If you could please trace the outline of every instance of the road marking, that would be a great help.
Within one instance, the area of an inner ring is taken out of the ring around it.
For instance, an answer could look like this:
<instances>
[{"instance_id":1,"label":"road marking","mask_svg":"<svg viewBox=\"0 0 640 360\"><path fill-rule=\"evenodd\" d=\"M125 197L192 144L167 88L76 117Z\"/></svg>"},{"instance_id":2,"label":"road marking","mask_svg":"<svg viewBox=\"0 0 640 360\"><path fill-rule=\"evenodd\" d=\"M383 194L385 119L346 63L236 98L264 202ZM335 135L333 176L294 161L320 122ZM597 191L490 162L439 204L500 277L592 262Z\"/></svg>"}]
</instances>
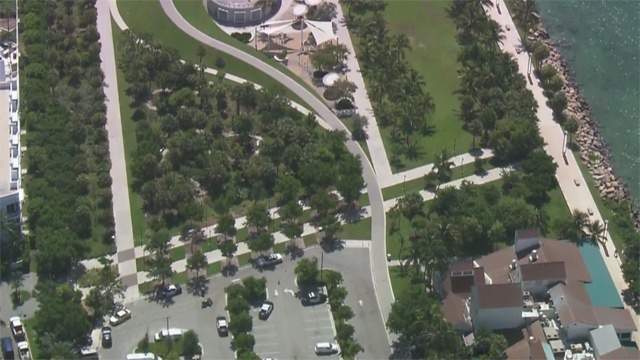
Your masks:
<instances>
[{"instance_id":1,"label":"road marking","mask_svg":"<svg viewBox=\"0 0 640 360\"><path fill-rule=\"evenodd\" d=\"M358 299L358 303L361 308L363 305L363 301L360 299L359 301Z\"/></svg>"},{"instance_id":2,"label":"road marking","mask_svg":"<svg viewBox=\"0 0 640 360\"><path fill-rule=\"evenodd\" d=\"M274 289L274 296L276 296L277 298L278 294L278 290L276 289Z\"/></svg>"},{"instance_id":3,"label":"road marking","mask_svg":"<svg viewBox=\"0 0 640 360\"><path fill-rule=\"evenodd\" d=\"M267 301L269 298L269 292L268 288L265 287L266 297Z\"/></svg>"},{"instance_id":4,"label":"road marking","mask_svg":"<svg viewBox=\"0 0 640 360\"><path fill-rule=\"evenodd\" d=\"M230 281L233 283L235 283L241 281L241 279L239 278L237 278Z\"/></svg>"},{"instance_id":5,"label":"road marking","mask_svg":"<svg viewBox=\"0 0 640 360\"><path fill-rule=\"evenodd\" d=\"M291 296L295 296L295 292L293 290L289 289L284 289L284 292L290 294Z\"/></svg>"},{"instance_id":6,"label":"road marking","mask_svg":"<svg viewBox=\"0 0 640 360\"><path fill-rule=\"evenodd\" d=\"M322 330L331 329L332 331L333 327L331 326L320 326L316 327L310 328L305 328L305 331L318 331Z\"/></svg>"}]
</instances>

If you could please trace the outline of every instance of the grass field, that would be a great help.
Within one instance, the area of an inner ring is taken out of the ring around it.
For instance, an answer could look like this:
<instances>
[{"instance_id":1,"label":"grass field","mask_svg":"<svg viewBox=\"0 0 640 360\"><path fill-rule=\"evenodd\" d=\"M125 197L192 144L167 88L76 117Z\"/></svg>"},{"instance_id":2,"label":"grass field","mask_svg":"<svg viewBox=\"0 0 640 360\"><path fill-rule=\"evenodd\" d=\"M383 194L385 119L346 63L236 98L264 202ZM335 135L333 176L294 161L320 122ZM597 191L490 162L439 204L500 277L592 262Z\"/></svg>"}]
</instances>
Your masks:
<instances>
[{"instance_id":1,"label":"grass field","mask_svg":"<svg viewBox=\"0 0 640 360\"><path fill-rule=\"evenodd\" d=\"M406 294L410 287L412 286L410 278L407 274L402 272L400 266L394 267L389 267L389 274L393 292L396 300Z\"/></svg>"},{"instance_id":2,"label":"grass field","mask_svg":"<svg viewBox=\"0 0 640 360\"><path fill-rule=\"evenodd\" d=\"M130 105L132 101L126 92L128 85L122 72L118 66L117 71L118 90L125 155L125 159L127 166L127 177L129 188L129 199L132 225L135 245L140 245L144 244L145 232L146 227L143 209L143 201L140 195L134 191L132 186L133 180L130 167L132 158L137 148L137 142L135 130L135 124L132 118L133 110ZM112 28L116 57L118 60L118 42L124 38L124 33L118 29L116 25L112 21Z\"/></svg>"},{"instance_id":3,"label":"grass field","mask_svg":"<svg viewBox=\"0 0 640 360\"><path fill-rule=\"evenodd\" d=\"M371 240L371 218L365 218L367 219L362 219L355 223L343 225L337 236L342 239L365 240Z\"/></svg>"},{"instance_id":4,"label":"grass field","mask_svg":"<svg viewBox=\"0 0 640 360\"><path fill-rule=\"evenodd\" d=\"M405 194L415 193L425 189L425 179L421 177L416 179L412 180L385 188L382 191L384 200L390 199L403 196ZM464 165L452 169L452 176L451 180L454 180L469 176L474 175L475 167L476 166L472 163ZM483 167L485 171L495 168L489 163L485 163Z\"/></svg>"},{"instance_id":5,"label":"grass field","mask_svg":"<svg viewBox=\"0 0 640 360\"><path fill-rule=\"evenodd\" d=\"M157 0L140 1L136 0L118 0L117 2L120 13L131 30L139 34L151 34L155 40L167 47L176 49L182 58L189 62L198 63L197 48L202 44L177 28L165 14ZM224 59L226 65L222 70L231 74L239 76L267 88L274 89L278 92L301 104L306 105L297 95L289 91L268 75L245 63L205 45L202 45L206 52L203 62L207 67L216 68L215 63L218 58ZM185 13L191 17L186 20L195 21L194 26L204 32L227 43L220 34L221 30L212 23L206 32L200 26L203 19L196 15L195 7L201 7L203 16L207 16L202 7L201 2L197 1L183 1L175 4L182 13L187 9L189 10ZM235 42L234 46L242 44L231 38ZM217 28L216 32L210 28Z\"/></svg>"},{"instance_id":6,"label":"grass field","mask_svg":"<svg viewBox=\"0 0 640 360\"><path fill-rule=\"evenodd\" d=\"M388 1L385 15L390 31L406 34L409 38L412 49L406 54L408 63L424 77L427 90L433 98L435 110L429 121L435 128L435 133L427 136L416 134L415 140L420 144L421 154L417 159L409 159L399 155L400 162L392 165L394 172L432 162L437 154L446 149L453 154L464 153L472 147L472 136L462 128L462 121L458 118L459 102L454 92L459 86L457 57L459 50L455 37L456 27L446 13L446 9L450 6L451 0L433 1L419 0L421 1ZM390 159L399 152L393 148L389 129L382 129L386 149Z\"/></svg>"}]
</instances>

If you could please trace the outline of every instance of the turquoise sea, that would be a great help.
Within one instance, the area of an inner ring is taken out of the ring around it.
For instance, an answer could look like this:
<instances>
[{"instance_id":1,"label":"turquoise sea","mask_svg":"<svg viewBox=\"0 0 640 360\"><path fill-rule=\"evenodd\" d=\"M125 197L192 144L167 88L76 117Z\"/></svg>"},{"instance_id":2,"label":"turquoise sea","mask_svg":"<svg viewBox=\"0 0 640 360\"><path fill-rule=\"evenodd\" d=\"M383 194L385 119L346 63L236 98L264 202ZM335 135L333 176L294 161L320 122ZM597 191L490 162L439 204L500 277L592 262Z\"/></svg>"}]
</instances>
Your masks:
<instances>
[{"instance_id":1,"label":"turquoise sea","mask_svg":"<svg viewBox=\"0 0 640 360\"><path fill-rule=\"evenodd\" d=\"M567 61L584 97L591 106L594 119L599 122L604 137L610 147L616 173L624 178L632 193L636 202L640 201L640 0L536 0L538 8L544 23L553 40L558 43L559 49Z\"/></svg>"}]
</instances>

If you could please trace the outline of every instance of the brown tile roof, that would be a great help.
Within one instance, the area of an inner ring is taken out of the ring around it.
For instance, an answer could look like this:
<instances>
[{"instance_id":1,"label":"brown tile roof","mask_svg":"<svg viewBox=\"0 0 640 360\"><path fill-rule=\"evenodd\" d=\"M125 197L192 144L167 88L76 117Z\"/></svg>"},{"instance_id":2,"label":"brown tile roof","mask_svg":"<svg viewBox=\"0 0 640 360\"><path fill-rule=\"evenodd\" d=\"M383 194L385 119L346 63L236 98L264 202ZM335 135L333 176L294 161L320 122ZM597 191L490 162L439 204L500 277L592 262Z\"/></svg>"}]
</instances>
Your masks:
<instances>
[{"instance_id":1,"label":"brown tile roof","mask_svg":"<svg viewBox=\"0 0 640 360\"><path fill-rule=\"evenodd\" d=\"M620 347L620 348L600 356L599 359L602 360L629 360L640 359L640 351L634 348L630 347Z\"/></svg>"},{"instance_id":2,"label":"brown tile roof","mask_svg":"<svg viewBox=\"0 0 640 360\"><path fill-rule=\"evenodd\" d=\"M554 305L557 310L561 323L566 324L577 322L594 326L611 324L615 328L617 332L630 332L636 330L635 325L628 310L624 309L592 306L588 295L582 283L574 282L570 282L566 284L560 283L548 290L557 301Z\"/></svg>"},{"instance_id":3,"label":"brown tile roof","mask_svg":"<svg viewBox=\"0 0 640 360\"><path fill-rule=\"evenodd\" d=\"M520 284L493 284L491 285L487 285L475 286L473 289L473 293L478 306L480 308L488 309L489 308L499 308L523 306L522 290Z\"/></svg>"},{"instance_id":4,"label":"brown tile roof","mask_svg":"<svg viewBox=\"0 0 640 360\"><path fill-rule=\"evenodd\" d=\"M533 263L520 265L521 279L523 281L546 280L563 280L566 278L566 274L564 262L537 262Z\"/></svg>"},{"instance_id":5,"label":"brown tile roof","mask_svg":"<svg viewBox=\"0 0 640 360\"><path fill-rule=\"evenodd\" d=\"M505 353L508 359L520 360L523 359L542 360L546 360L544 349L542 344L545 339L544 333L539 321L536 321L522 329L523 338L518 341L506 349Z\"/></svg>"},{"instance_id":6,"label":"brown tile roof","mask_svg":"<svg viewBox=\"0 0 640 360\"><path fill-rule=\"evenodd\" d=\"M538 254L538 262L564 262L565 264L566 276L567 280L572 280L586 282L591 282L591 278L581 254L577 246L569 241L559 240L543 239Z\"/></svg>"},{"instance_id":7,"label":"brown tile roof","mask_svg":"<svg viewBox=\"0 0 640 360\"><path fill-rule=\"evenodd\" d=\"M628 310L626 309L613 308L603 307L593 307L593 312L597 321L599 325L606 325L611 324L615 328L617 332L631 332L636 330L636 327L632 318Z\"/></svg>"},{"instance_id":8,"label":"brown tile roof","mask_svg":"<svg viewBox=\"0 0 640 360\"><path fill-rule=\"evenodd\" d=\"M512 245L481 257L476 262L483 267L486 274L491 280L493 284L508 283L510 282L508 275L510 262L515 258L514 249Z\"/></svg>"}]
</instances>

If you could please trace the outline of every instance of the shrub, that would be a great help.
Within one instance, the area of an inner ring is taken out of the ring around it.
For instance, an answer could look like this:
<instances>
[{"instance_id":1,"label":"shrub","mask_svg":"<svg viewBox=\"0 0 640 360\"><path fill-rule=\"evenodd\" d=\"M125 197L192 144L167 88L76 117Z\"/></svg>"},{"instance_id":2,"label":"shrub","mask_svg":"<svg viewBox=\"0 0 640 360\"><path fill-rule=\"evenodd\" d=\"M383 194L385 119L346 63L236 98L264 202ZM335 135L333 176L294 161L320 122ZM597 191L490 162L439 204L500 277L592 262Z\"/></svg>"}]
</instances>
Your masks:
<instances>
[{"instance_id":1,"label":"shrub","mask_svg":"<svg viewBox=\"0 0 640 360\"><path fill-rule=\"evenodd\" d=\"M266 281L265 277L258 279L252 276L246 278L242 280L244 287L244 295L247 301L251 303L256 303L262 301L266 299Z\"/></svg>"},{"instance_id":2,"label":"shrub","mask_svg":"<svg viewBox=\"0 0 640 360\"><path fill-rule=\"evenodd\" d=\"M233 348L238 352L238 354L245 352L252 352L255 344L255 340L253 335L244 333L235 336L231 343Z\"/></svg>"},{"instance_id":3,"label":"shrub","mask_svg":"<svg viewBox=\"0 0 640 360\"><path fill-rule=\"evenodd\" d=\"M229 326L231 332L234 336L251 331L252 327L252 319L248 311L237 313L232 313Z\"/></svg>"},{"instance_id":4,"label":"shrub","mask_svg":"<svg viewBox=\"0 0 640 360\"><path fill-rule=\"evenodd\" d=\"M199 354L201 351L199 343L199 339L197 335L194 331L190 330L184 334L183 339L183 354L187 359L191 359L194 355Z\"/></svg>"},{"instance_id":5,"label":"shrub","mask_svg":"<svg viewBox=\"0 0 640 360\"><path fill-rule=\"evenodd\" d=\"M215 66L220 69L224 68L226 65L226 63L224 59L220 57L218 57L215 62Z\"/></svg>"},{"instance_id":6,"label":"shrub","mask_svg":"<svg viewBox=\"0 0 640 360\"><path fill-rule=\"evenodd\" d=\"M347 110L355 108L351 100L346 98L343 98L337 101L335 106L336 110Z\"/></svg>"},{"instance_id":7,"label":"shrub","mask_svg":"<svg viewBox=\"0 0 640 360\"><path fill-rule=\"evenodd\" d=\"M251 37L251 33L245 32L239 33L241 32L235 32L231 34L232 37L244 43L248 43L250 41Z\"/></svg>"}]
</instances>

